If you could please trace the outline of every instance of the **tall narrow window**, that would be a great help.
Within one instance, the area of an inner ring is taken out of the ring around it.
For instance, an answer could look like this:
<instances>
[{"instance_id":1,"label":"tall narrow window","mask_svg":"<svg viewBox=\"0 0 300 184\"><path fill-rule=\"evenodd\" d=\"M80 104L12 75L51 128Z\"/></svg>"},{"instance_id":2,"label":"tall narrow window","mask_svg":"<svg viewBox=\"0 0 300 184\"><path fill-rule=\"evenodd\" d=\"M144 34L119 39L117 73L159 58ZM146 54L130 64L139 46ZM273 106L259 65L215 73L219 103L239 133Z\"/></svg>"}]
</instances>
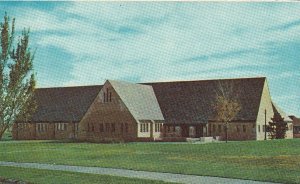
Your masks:
<instances>
[{"instance_id":1,"label":"tall narrow window","mask_svg":"<svg viewBox=\"0 0 300 184\"><path fill-rule=\"evenodd\" d=\"M99 127L99 131L102 132L104 131L104 127L102 122Z\"/></svg>"},{"instance_id":2,"label":"tall narrow window","mask_svg":"<svg viewBox=\"0 0 300 184\"><path fill-rule=\"evenodd\" d=\"M129 132L129 128L127 123L125 123L125 132L128 133Z\"/></svg>"},{"instance_id":3,"label":"tall narrow window","mask_svg":"<svg viewBox=\"0 0 300 184\"><path fill-rule=\"evenodd\" d=\"M237 132L241 132L240 131L239 125L236 126Z\"/></svg>"},{"instance_id":4,"label":"tall narrow window","mask_svg":"<svg viewBox=\"0 0 300 184\"><path fill-rule=\"evenodd\" d=\"M106 98L106 102L110 101L109 100L109 92L107 87L106 90L106 96L107 94Z\"/></svg>"},{"instance_id":5,"label":"tall narrow window","mask_svg":"<svg viewBox=\"0 0 300 184\"><path fill-rule=\"evenodd\" d=\"M62 125L64 126L63 130L67 130L67 124L65 123Z\"/></svg>"},{"instance_id":6,"label":"tall narrow window","mask_svg":"<svg viewBox=\"0 0 300 184\"><path fill-rule=\"evenodd\" d=\"M105 123L105 128L106 132L110 132L110 124L109 123Z\"/></svg>"},{"instance_id":7,"label":"tall narrow window","mask_svg":"<svg viewBox=\"0 0 300 184\"><path fill-rule=\"evenodd\" d=\"M112 98L112 93L110 91L109 93L109 101L111 102L112 101L111 96Z\"/></svg>"},{"instance_id":8,"label":"tall narrow window","mask_svg":"<svg viewBox=\"0 0 300 184\"><path fill-rule=\"evenodd\" d=\"M213 126L213 132L217 131L215 130L216 128L214 123Z\"/></svg>"},{"instance_id":9,"label":"tall narrow window","mask_svg":"<svg viewBox=\"0 0 300 184\"><path fill-rule=\"evenodd\" d=\"M113 122L111 125L111 131L114 132L115 132L115 124Z\"/></svg>"},{"instance_id":10,"label":"tall narrow window","mask_svg":"<svg viewBox=\"0 0 300 184\"><path fill-rule=\"evenodd\" d=\"M246 125L243 125L243 132L246 132Z\"/></svg>"},{"instance_id":11,"label":"tall narrow window","mask_svg":"<svg viewBox=\"0 0 300 184\"><path fill-rule=\"evenodd\" d=\"M218 125L218 132L222 132L221 125Z\"/></svg>"},{"instance_id":12,"label":"tall narrow window","mask_svg":"<svg viewBox=\"0 0 300 184\"><path fill-rule=\"evenodd\" d=\"M124 124L122 122L120 125L121 128L120 129L122 134L124 131Z\"/></svg>"},{"instance_id":13,"label":"tall narrow window","mask_svg":"<svg viewBox=\"0 0 300 184\"><path fill-rule=\"evenodd\" d=\"M141 123L140 126L140 132L143 132L143 125L145 124Z\"/></svg>"},{"instance_id":14,"label":"tall narrow window","mask_svg":"<svg viewBox=\"0 0 300 184\"><path fill-rule=\"evenodd\" d=\"M258 125L258 132L260 132L260 125Z\"/></svg>"},{"instance_id":15,"label":"tall narrow window","mask_svg":"<svg viewBox=\"0 0 300 184\"><path fill-rule=\"evenodd\" d=\"M106 94L107 93L103 92L103 102L106 102Z\"/></svg>"}]
</instances>

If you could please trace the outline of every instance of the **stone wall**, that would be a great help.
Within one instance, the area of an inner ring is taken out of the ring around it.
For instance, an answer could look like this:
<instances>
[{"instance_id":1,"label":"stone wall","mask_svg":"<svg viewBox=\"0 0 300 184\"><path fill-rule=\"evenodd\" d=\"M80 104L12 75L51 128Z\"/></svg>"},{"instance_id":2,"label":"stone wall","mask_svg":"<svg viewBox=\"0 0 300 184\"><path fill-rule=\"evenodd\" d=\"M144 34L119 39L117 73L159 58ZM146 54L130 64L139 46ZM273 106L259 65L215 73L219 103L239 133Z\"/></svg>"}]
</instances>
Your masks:
<instances>
[{"instance_id":1,"label":"stone wall","mask_svg":"<svg viewBox=\"0 0 300 184\"><path fill-rule=\"evenodd\" d=\"M118 95L109 83L106 83L85 115L79 125L79 132L78 139L82 141L102 142L119 141L132 141L137 140L137 133L138 129L137 126L137 122L131 114L127 108Z\"/></svg>"}]
</instances>

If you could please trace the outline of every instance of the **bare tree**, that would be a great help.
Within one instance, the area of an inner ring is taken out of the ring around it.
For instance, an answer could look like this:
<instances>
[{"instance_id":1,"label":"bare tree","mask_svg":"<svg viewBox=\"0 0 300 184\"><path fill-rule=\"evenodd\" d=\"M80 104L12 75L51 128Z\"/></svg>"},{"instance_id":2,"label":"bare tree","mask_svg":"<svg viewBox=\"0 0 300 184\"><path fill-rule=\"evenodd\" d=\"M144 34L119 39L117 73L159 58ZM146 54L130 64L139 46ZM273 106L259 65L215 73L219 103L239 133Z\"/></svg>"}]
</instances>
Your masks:
<instances>
[{"instance_id":1,"label":"bare tree","mask_svg":"<svg viewBox=\"0 0 300 184\"><path fill-rule=\"evenodd\" d=\"M232 81L223 81L222 84L219 80L218 82L216 92L216 99L214 105L213 103L213 107L216 113L216 120L221 122L224 124L226 136L226 144L228 140L228 125L236 116L241 109L241 105L239 99L240 92L238 91L234 91L234 85Z\"/></svg>"}]
</instances>

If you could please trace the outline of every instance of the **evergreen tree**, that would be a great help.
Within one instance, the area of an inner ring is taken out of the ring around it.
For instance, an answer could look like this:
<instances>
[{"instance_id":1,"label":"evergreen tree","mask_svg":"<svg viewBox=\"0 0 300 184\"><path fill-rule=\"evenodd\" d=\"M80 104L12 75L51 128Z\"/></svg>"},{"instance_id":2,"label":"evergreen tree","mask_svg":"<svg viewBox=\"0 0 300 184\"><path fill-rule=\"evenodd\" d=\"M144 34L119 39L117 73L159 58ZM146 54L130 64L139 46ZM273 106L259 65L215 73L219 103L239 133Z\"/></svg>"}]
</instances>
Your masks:
<instances>
[{"instance_id":1,"label":"evergreen tree","mask_svg":"<svg viewBox=\"0 0 300 184\"><path fill-rule=\"evenodd\" d=\"M285 121L284 123L284 118L279 114L281 113L275 112L273 118L271 118L272 122L269 122L269 124L267 128L267 130L269 134L269 138L272 139L284 139L286 136L287 123Z\"/></svg>"},{"instance_id":2,"label":"evergreen tree","mask_svg":"<svg viewBox=\"0 0 300 184\"><path fill-rule=\"evenodd\" d=\"M34 54L31 53L29 46L29 30L23 30L21 35L16 45L15 49L13 45L14 43L15 25L15 18L11 22L11 27L9 18L5 12L4 22L0 24L0 29L1 33L0 37L1 41L0 54L0 140L5 132L9 127L11 127L16 120L25 120L30 117L30 116L36 108L36 104L34 100L33 95L36 83L35 78L33 71L33 62Z\"/></svg>"}]
</instances>

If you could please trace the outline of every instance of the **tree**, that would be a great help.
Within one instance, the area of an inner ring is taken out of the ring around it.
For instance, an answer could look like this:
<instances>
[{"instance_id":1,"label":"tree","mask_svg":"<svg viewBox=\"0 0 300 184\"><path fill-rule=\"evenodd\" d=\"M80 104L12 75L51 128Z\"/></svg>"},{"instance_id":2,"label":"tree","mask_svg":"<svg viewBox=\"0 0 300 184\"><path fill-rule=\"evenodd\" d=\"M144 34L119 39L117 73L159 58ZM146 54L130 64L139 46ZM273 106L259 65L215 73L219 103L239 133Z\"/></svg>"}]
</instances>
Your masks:
<instances>
[{"instance_id":1,"label":"tree","mask_svg":"<svg viewBox=\"0 0 300 184\"><path fill-rule=\"evenodd\" d=\"M35 77L33 70L33 64L34 54L31 53L29 46L29 30L24 29L21 36L19 38L15 49L13 45L14 44L15 24L15 18L11 22L11 28L10 25L10 19L5 12L4 22L0 24L0 29L1 33L0 37L1 41L0 54L0 140L5 132L9 127L11 127L16 120L25 120L29 118L36 108L36 104L34 100L33 94L35 89L36 82Z\"/></svg>"},{"instance_id":2,"label":"tree","mask_svg":"<svg viewBox=\"0 0 300 184\"><path fill-rule=\"evenodd\" d=\"M213 103L213 107L216 113L216 119L224 124L226 136L226 144L228 140L228 125L236 116L241 109L241 105L239 101L239 93L238 91L234 91L234 86L233 82L229 81L224 81L222 84L219 80L218 84L218 88L216 90L216 99L214 105Z\"/></svg>"},{"instance_id":3,"label":"tree","mask_svg":"<svg viewBox=\"0 0 300 184\"><path fill-rule=\"evenodd\" d=\"M267 127L268 134L270 139L284 139L286 136L287 123L285 122L283 117L281 116L279 112L275 112L273 118L271 118L272 122L269 122L269 125Z\"/></svg>"}]
</instances>

